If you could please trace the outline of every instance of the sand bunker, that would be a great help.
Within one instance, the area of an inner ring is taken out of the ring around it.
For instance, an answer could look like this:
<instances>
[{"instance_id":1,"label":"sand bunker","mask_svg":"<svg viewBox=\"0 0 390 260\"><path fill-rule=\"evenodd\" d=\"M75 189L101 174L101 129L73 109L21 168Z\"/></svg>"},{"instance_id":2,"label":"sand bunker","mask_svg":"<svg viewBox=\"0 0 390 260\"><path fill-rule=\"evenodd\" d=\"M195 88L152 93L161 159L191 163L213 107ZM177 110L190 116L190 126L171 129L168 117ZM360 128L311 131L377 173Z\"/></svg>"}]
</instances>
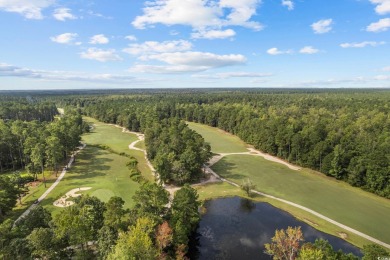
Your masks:
<instances>
[{"instance_id":1,"label":"sand bunker","mask_svg":"<svg viewBox=\"0 0 390 260\"><path fill-rule=\"evenodd\" d=\"M80 187L82 188L77 188L73 189L68 192L63 196L54 202L53 205L59 207L68 207L74 204L74 202L72 201L67 201L67 199L72 198L74 198L82 195L83 194L78 194L79 191L83 191L91 189L93 187Z\"/></svg>"}]
</instances>

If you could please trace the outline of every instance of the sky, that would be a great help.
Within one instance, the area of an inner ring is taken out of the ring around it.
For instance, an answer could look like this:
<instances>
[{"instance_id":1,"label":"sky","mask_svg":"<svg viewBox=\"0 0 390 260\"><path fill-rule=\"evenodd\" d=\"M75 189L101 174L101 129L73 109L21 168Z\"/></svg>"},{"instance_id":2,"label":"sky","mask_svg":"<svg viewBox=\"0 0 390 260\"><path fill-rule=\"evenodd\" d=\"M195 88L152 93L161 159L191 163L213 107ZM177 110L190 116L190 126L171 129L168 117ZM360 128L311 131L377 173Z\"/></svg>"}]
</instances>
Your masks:
<instances>
[{"instance_id":1,"label":"sky","mask_svg":"<svg viewBox=\"0 0 390 260\"><path fill-rule=\"evenodd\" d=\"M390 88L390 0L147 0L0 0L0 90L135 88Z\"/></svg>"}]
</instances>

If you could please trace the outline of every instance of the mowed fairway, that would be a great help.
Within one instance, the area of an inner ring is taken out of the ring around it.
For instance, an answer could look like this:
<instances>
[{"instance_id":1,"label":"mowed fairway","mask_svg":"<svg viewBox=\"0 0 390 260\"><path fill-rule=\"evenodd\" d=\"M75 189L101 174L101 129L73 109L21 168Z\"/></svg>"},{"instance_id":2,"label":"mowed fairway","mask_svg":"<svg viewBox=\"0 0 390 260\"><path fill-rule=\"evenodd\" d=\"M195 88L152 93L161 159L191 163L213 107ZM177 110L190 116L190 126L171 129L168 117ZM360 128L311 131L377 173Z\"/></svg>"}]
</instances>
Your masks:
<instances>
[{"instance_id":1,"label":"mowed fairway","mask_svg":"<svg viewBox=\"0 0 390 260\"><path fill-rule=\"evenodd\" d=\"M193 130L202 135L206 142L210 144L212 152L217 153L230 153L243 152L247 152L246 145L242 140L235 136L225 132L217 128L212 127L196 123L187 122L188 126Z\"/></svg>"},{"instance_id":2,"label":"mowed fairway","mask_svg":"<svg viewBox=\"0 0 390 260\"><path fill-rule=\"evenodd\" d=\"M385 242L390 244L390 201L372 194L350 186L347 184L327 177L319 173L314 173L308 169L304 169L297 171L292 170L281 164L266 160L259 156L245 155L230 155L225 157L215 164L212 168L223 177L240 184L245 178L250 178L257 187L256 190L297 203L314 210L337 221ZM207 142L215 142L222 131L206 126L196 124L197 129L206 129L204 137ZM230 135L223 134L224 146L229 146ZM237 139L231 138L231 146L237 145ZM223 150L220 145L218 152L223 153L229 153L229 150Z\"/></svg>"},{"instance_id":3,"label":"mowed fairway","mask_svg":"<svg viewBox=\"0 0 390 260\"><path fill-rule=\"evenodd\" d=\"M138 188L139 184L131 180L129 176L129 171L125 164L128 160L128 158L94 147L88 146L83 150L82 150L76 158L76 162L66 174L64 178L42 203L43 205L55 214L60 213L61 208L54 206L53 202L71 190L76 188L85 187L91 187L92 189L80 192L80 194L87 194L97 197L103 201L108 201L109 197L116 196L122 197L125 202L125 207L128 208L133 206L132 197Z\"/></svg>"},{"instance_id":4,"label":"mowed fairway","mask_svg":"<svg viewBox=\"0 0 390 260\"><path fill-rule=\"evenodd\" d=\"M105 124L94 119L88 117L84 117L84 121L85 120L93 125L92 133L84 134L82 138L84 142L90 145L104 145L109 147L116 152L121 153L123 152L136 158L138 162L138 167L144 177L149 180L154 181L153 175L150 169L147 165L143 152L135 150L130 150L128 146L131 143L139 139L137 137L135 134L127 133L122 132L122 129L114 126Z\"/></svg>"}]
</instances>

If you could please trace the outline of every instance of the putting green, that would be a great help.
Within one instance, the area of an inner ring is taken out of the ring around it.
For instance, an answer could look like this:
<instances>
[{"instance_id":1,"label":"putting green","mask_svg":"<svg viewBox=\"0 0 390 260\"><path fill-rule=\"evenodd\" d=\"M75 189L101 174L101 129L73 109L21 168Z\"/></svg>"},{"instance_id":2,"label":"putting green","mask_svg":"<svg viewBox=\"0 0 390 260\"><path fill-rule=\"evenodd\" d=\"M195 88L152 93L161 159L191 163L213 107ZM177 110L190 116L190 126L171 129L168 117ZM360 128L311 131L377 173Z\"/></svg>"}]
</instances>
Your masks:
<instances>
[{"instance_id":1,"label":"putting green","mask_svg":"<svg viewBox=\"0 0 390 260\"><path fill-rule=\"evenodd\" d=\"M107 202L110 198L115 196L115 194L112 190L104 189L99 189L91 193L91 196L94 196L98 198L102 201Z\"/></svg>"}]
</instances>

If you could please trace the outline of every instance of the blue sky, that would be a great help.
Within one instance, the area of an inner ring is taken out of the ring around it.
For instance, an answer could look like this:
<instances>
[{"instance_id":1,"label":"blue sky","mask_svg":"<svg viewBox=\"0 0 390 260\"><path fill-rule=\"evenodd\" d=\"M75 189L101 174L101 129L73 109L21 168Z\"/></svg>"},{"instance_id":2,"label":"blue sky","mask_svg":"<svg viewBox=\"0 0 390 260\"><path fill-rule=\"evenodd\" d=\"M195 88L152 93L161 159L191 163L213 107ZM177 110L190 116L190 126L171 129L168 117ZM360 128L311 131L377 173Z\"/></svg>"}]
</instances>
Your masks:
<instances>
[{"instance_id":1,"label":"blue sky","mask_svg":"<svg viewBox=\"0 0 390 260\"><path fill-rule=\"evenodd\" d=\"M101 0L97 1L75 0L0 0L0 89L141 88L211 88L215 87L286 88L312 87L317 88L390 88L390 0L151 0L147 1L131 0Z\"/></svg>"}]
</instances>

